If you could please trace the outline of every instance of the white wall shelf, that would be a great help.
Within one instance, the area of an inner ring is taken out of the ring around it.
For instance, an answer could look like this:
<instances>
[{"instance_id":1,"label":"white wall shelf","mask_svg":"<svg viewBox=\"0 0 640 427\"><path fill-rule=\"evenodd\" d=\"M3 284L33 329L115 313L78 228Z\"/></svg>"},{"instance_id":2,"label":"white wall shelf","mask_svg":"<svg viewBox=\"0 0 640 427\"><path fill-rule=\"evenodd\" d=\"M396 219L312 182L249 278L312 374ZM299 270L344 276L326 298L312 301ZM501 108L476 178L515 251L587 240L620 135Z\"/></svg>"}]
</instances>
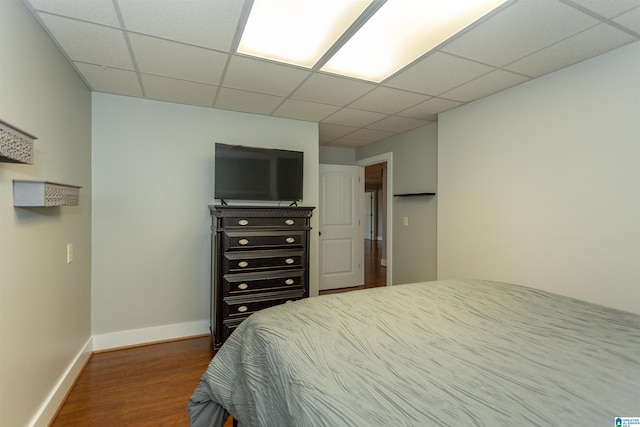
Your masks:
<instances>
[{"instance_id":1,"label":"white wall shelf","mask_svg":"<svg viewBox=\"0 0 640 427\"><path fill-rule=\"evenodd\" d=\"M13 185L14 207L42 207L65 206L77 206L79 203L79 189L82 187L71 185L51 182L47 181L13 180Z\"/></svg>"},{"instance_id":2,"label":"white wall shelf","mask_svg":"<svg viewBox=\"0 0 640 427\"><path fill-rule=\"evenodd\" d=\"M7 123L0 120L0 162L33 164L33 141L37 138Z\"/></svg>"}]
</instances>

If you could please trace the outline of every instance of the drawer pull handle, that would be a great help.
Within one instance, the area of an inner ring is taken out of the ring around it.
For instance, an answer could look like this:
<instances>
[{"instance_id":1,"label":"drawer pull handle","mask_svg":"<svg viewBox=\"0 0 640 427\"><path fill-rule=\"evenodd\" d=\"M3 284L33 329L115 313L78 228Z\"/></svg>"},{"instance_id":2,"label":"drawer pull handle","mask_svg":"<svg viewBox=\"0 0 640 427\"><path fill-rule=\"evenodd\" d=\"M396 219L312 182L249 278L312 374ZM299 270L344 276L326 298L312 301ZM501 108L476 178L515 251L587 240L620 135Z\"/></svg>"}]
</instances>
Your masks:
<instances>
[{"instance_id":1,"label":"drawer pull handle","mask_svg":"<svg viewBox=\"0 0 640 427\"><path fill-rule=\"evenodd\" d=\"M243 290L244 290L248 289L249 285L246 283L242 283L238 285L238 289Z\"/></svg>"},{"instance_id":2,"label":"drawer pull handle","mask_svg":"<svg viewBox=\"0 0 640 427\"><path fill-rule=\"evenodd\" d=\"M294 220L292 219L286 219L285 222L286 225L292 225L294 224Z\"/></svg>"},{"instance_id":3,"label":"drawer pull handle","mask_svg":"<svg viewBox=\"0 0 640 427\"><path fill-rule=\"evenodd\" d=\"M248 309L248 307L243 305L243 306L238 307L237 311L241 313L243 313L247 311Z\"/></svg>"},{"instance_id":4,"label":"drawer pull handle","mask_svg":"<svg viewBox=\"0 0 640 427\"><path fill-rule=\"evenodd\" d=\"M292 279L287 279L285 282L286 285L292 285L294 282L294 280Z\"/></svg>"},{"instance_id":5,"label":"drawer pull handle","mask_svg":"<svg viewBox=\"0 0 640 427\"><path fill-rule=\"evenodd\" d=\"M294 243L295 241L296 240L292 237L288 237L285 239L286 243Z\"/></svg>"},{"instance_id":6,"label":"drawer pull handle","mask_svg":"<svg viewBox=\"0 0 640 427\"><path fill-rule=\"evenodd\" d=\"M250 264L246 261L240 261L238 264L239 267L244 268L248 266Z\"/></svg>"},{"instance_id":7,"label":"drawer pull handle","mask_svg":"<svg viewBox=\"0 0 640 427\"><path fill-rule=\"evenodd\" d=\"M249 221L245 219L242 219L238 221L238 224L242 226L245 226L249 224Z\"/></svg>"},{"instance_id":8,"label":"drawer pull handle","mask_svg":"<svg viewBox=\"0 0 640 427\"><path fill-rule=\"evenodd\" d=\"M249 242L249 240L247 239L240 239L239 242L240 245L247 245Z\"/></svg>"},{"instance_id":9,"label":"drawer pull handle","mask_svg":"<svg viewBox=\"0 0 640 427\"><path fill-rule=\"evenodd\" d=\"M295 262L293 258L287 258L285 261L286 264L293 264Z\"/></svg>"}]
</instances>

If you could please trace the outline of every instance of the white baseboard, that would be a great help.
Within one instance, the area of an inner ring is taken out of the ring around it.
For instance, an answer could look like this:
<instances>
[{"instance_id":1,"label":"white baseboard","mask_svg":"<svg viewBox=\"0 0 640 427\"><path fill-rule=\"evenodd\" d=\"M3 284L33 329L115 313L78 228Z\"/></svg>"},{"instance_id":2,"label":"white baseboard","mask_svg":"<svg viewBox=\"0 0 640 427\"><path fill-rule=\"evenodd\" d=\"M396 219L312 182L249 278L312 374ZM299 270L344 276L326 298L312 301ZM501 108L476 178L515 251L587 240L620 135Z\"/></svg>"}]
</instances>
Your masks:
<instances>
[{"instance_id":1,"label":"white baseboard","mask_svg":"<svg viewBox=\"0 0 640 427\"><path fill-rule=\"evenodd\" d=\"M93 350L97 351L142 344L204 334L209 333L209 321L197 321L177 324L166 325L154 327L122 331L98 335L93 335Z\"/></svg>"},{"instance_id":2,"label":"white baseboard","mask_svg":"<svg viewBox=\"0 0 640 427\"><path fill-rule=\"evenodd\" d=\"M94 351L129 346L204 334L209 333L209 321L198 321L133 330L91 336L84 346L76 356L54 387L28 425L32 427L45 427L50 424L71 388Z\"/></svg>"},{"instance_id":3,"label":"white baseboard","mask_svg":"<svg viewBox=\"0 0 640 427\"><path fill-rule=\"evenodd\" d=\"M83 368L91 356L93 348L93 340L91 336L84 346L76 356L53 389L29 424L30 427L45 427L50 424L64 400L67 394L80 374Z\"/></svg>"}]
</instances>

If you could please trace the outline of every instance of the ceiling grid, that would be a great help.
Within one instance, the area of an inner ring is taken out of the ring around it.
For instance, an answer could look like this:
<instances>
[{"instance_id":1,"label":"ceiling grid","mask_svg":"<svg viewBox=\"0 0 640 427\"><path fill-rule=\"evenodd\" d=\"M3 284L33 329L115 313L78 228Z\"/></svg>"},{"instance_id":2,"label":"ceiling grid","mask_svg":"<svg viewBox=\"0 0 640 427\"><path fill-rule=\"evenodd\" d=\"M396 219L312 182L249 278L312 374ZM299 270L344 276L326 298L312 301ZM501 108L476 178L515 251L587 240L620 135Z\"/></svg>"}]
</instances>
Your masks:
<instances>
[{"instance_id":1,"label":"ceiling grid","mask_svg":"<svg viewBox=\"0 0 640 427\"><path fill-rule=\"evenodd\" d=\"M251 0L190 0L188 5L172 0L116 0L23 0L92 91L318 122L320 129L320 144L338 147L357 147L404 132L435 121L438 114L622 46L640 39L640 0L510 0L494 11L379 83L327 73L315 67L310 69L247 56L236 52L252 4Z\"/></svg>"}]
</instances>

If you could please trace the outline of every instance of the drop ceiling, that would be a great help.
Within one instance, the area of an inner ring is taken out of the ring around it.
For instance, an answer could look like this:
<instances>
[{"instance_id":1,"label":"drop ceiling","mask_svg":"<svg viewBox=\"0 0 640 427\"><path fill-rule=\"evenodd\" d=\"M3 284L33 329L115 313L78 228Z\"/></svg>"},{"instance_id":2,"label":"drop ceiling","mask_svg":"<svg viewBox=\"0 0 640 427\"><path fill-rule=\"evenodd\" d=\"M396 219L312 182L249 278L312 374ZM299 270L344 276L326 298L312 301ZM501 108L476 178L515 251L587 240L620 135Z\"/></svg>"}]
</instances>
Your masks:
<instances>
[{"instance_id":1,"label":"drop ceiling","mask_svg":"<svg viewBox=\"0 0 640 427\"><path fill-rule=\"evenodd\" d=\"M309 121L319 122L320 145L339 147L359 147L436 121L439 113L533 79L640 39L640 0L512 0L379 84L254 58L234 53L251 5L251 0L23 0L92 91Z\"/></svg>"}]
</instances>

